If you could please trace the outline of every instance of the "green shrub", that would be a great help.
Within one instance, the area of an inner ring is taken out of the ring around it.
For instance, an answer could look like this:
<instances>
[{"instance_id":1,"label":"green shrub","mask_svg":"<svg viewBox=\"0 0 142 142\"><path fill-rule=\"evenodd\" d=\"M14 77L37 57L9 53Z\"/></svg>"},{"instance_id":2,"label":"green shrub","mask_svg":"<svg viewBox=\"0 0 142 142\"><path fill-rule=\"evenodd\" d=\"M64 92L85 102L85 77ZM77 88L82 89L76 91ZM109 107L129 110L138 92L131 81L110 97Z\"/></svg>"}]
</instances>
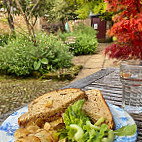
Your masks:
<instances>
[{"instance_id":1,"label":"green shrub","mask_svg":"<svg viewBox=\"0 0 142 142\"><path fill-rule=\"evenodd\" d=\"M44 33L39 33L35 36L37 36L37 46L35 47L31 41L22 36L17 36L17 38L10 41L5 47L1 48L0 49L0 71L5 73L8 74L13 74L17 76L25 76L30 75L34 70L38 71L42 74L46 72L52 71L61 68L66 68L71 66L71 60L72 56L68 48L61 42L63 41L59 41L57 37L53 36L48 36Z\"/></svg>"},{"instance_id":2,"label":"green shrub","mask_svg":"<svg viewBox=\"0 0 142 142\"><path fill-rule=\"evenodd\" d=\"M5 46L3 45L8 44L8 41L10 37L10 35L6 33L2 34L0 36L0 46Z\"/></svg>"},{"instance_id":3,"label":"green shrub","mask_svg":"<svg viewBox=\"0 0 142 142\"><path fill-rule=\"evenodd\" d=\"M70 33L59 34L59 38L61 38L61 40L65 42L70 48L70 49L74 54L75 55L79 55L92 54L96 51L98 43L96 37L96 31L91 27L86 26L82 25L80 25L74 28L74 32ZM69 43L65 41L67 41L67 37L71 37L69 36L76 37L75 43Z\"/></svg>"},{"instance_id":4,"label":"green shrub","mask_svg":"<svg viewBox=\"0 0 142 142\"><path fill-rule=\"evenodd\" d=\"M0 46L4 47L6 43L7 44L9 43L7 42L11 39L15 38L15 34L14 33L10 35L9 33L2 33L4 34L0 34Z\"/></svg>"}]
</instances>

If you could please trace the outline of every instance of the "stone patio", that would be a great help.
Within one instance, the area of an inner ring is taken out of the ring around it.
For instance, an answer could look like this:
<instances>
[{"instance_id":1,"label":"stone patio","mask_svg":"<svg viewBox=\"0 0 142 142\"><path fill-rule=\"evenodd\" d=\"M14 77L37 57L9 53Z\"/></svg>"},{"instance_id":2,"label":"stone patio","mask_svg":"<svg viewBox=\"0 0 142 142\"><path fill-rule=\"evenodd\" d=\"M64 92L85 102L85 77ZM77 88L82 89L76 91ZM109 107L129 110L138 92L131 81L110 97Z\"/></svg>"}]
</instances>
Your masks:
<instances>
[{"instance_id":1,"label":"stone patio","mask_svg":"<svg viewBox=\"0 0 142 142\"><path fill-rule=\"evenodd\" d=\"M73 81L76 81L89 75L102 69L102 68L111 67L119 67L119 62L116 62L116 60L110 59L106 56L105 56L104 52L106 47L112 43L99 43L98 48L98 50L96 54L92 55L88 55L78 56L74 57L73 62L74 64L78 65L82 65L83 67L83 68Z\"/></svg>"}]
</instances>

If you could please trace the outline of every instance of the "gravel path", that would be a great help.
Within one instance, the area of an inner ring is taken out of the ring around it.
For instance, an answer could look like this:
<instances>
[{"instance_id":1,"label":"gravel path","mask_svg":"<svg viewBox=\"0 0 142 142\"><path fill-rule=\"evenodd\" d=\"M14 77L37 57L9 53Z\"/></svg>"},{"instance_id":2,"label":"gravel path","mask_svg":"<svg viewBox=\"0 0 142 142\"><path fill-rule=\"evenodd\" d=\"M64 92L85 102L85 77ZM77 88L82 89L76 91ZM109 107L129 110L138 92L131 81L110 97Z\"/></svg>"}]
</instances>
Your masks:
<instances>
[{"instance_id":1,"label":"gravel path","mask_svg":"<svg viewBox=\"0 0 142 142\"><path fill-rule=\"evenodd\" d=\"M54 90L59 89L64 86L68 85L71 82L69 81L62 81L44 80L27 79L25 80L15 80L9 79L11 80L6 79L8 80L0 80L0 114L3 114L8 112L9 111L13 110L13 109L24 105L30 102L34 99L41 95L51 91Z\"/></svg>"}]
</instances>

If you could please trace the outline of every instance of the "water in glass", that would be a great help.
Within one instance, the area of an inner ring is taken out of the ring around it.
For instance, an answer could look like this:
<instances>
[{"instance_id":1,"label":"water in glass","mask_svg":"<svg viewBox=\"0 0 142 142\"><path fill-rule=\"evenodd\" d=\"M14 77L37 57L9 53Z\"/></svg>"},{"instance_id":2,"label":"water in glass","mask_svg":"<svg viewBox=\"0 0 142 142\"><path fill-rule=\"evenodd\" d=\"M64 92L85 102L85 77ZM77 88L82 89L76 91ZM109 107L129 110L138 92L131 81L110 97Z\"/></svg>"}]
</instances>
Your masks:
<instances>
[{"instance_id":1,"label":"water in glass","mask_svg":"<svg viewBox=\"0 0 142 142\"><path fill-rule=\"evenodd\" d=\"M122 107L128 112L133 114L142 113L142 61L125 61L121 63L120 68L120 79L122 83L123 87Z\"/></svg>"}]
</instances>

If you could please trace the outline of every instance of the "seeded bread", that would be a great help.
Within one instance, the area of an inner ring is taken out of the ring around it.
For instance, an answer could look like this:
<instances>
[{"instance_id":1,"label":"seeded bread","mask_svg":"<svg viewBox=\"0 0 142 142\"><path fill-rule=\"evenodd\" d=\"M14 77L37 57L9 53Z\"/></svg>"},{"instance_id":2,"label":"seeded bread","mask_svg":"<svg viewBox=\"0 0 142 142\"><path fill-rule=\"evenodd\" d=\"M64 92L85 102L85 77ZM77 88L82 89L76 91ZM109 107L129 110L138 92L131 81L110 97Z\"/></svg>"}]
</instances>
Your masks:
<instances>
[{"instance_id":1,"label":"seeded bread","mask_svg":"<svg viewBox=\"0 0 142 142\"><path fill-rule=\"evenodd\" d=\"M38 121L40 118L40 121L45 121L49 122L58 119L68 106L73 103L80 99L87 98L85 92L82 91L82 90L75 88L67 88L69 89L64 89L47 93L47 94L41 96L30 103L29 107L29 111L21 116L20 116L18 120L19 126L23 126L24 127L27 123L31 121L34 122Z\"/></svg>"},{"instance_id":2,"label":"seeded bread","mask_svg":"<svg viewBox=\"0 0 142 142\"><path fill-rule=\"evenodd\" d=\"M86 114L92 118L95 123L99 118L103 116L105 119L105 123L108 124L109 128L111 128L112 129L114 124L113 123L113 117L110 110L103 97L101 92L98 90L97 90L93 89L95 90L91 90L85 91L86 95L87 93L88 99L85 103L83 107L83 109L86 113Z\"/></svg>"}]
</instances>

